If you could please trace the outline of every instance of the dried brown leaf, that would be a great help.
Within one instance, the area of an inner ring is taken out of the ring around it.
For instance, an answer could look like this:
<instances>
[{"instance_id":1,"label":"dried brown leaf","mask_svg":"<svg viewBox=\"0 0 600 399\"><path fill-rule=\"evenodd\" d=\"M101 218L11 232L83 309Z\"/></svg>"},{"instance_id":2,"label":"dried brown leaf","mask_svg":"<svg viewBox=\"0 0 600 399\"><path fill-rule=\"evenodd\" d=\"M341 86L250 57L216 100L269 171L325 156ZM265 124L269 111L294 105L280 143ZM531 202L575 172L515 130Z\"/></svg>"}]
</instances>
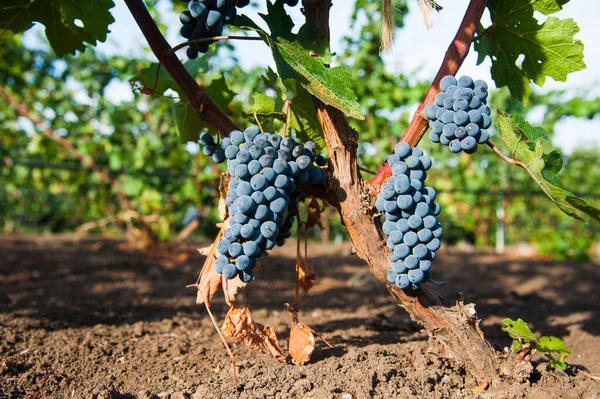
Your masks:
<instances>
[{"instance_id":1,"label":"dried brown leaf","mask_svg":"<svg viewBox=\"0 0 600 399\"><path fill-rule=\"evenodd\" d=\"M207 257L200 274L198 283L197 283L196 287L198 291L197 296L196 303L200 305L206 301L206 305L210 307L212 299L215 293L222 290L222 275L216 272L213 267L213 264L216 258L216 252L217 244L221 238L222 234L222 230L217 236L213 244L208 249ZM201 253L206 252L206 248L198 250Z\"/></svg>"},{"instance_id":2,"label":"dried brown leaf","mask_svg":"<svg viewBox=\"0 0 600 399\"><path fill-rule=\"evenodd\" d=\"M235 300L235 296L238 294L241 289L246 287L248 283L244 283L240 278L235 278L230 280L224 277L222 279L222 284L225 296L226 303L231 306Z\"/></svg>"},{"instance_id":3,"label":"dried brown leaf","mask_svg":"<svg viewBox=\"0 0 600 399\"><path fill-rule=\"evenodd\" d=\"M219 190L220 196L218 206L218 211L219 217L222 221L226 221L228 211L225 198L227 194L228 187L228 183L230 176L226 173L222 173L221 176Z\"/></svg>"},{"instance_id":4,"label":"dried brown leaf","mask_svg":"<svg viewBox=\"0 0 600 399\"><path fill-rule=\"evenodd\" d=\"M315 347L315 339L311 329L299 320L298 311L293 307L286 304L289 313L292 320L292 324L290 332L290 337L288 341L288 349L292 358L292 363L299 365L305 365L310 359Z\"/></svg>"},{"instance_id":5,"label":"dried brown leaf","mask_svg":"<svg viewBox=\"0 0 600 399\"><path fill-rule=\"evenodd\" d=\"M298 275L298 279L305 293L309 291L312 288L316 281L317 276L314 269L302 255L298 254L296 259L297 263Z\"/></svg>"},{"instance_id":6,"label":"dried brown leaf","mask_svg":"<svg viewBox=\"0 0 600 399\"><path fill-rule=\"evenodd\" d=\"M299 365L305 365L310 359L315 347L315 339L313 333L303 325L299 323L292 322L292 324L288 346L293 363Z\"/></svg>"},{"instance_id":7,"label":"dried brown leaf","mask_svg":"<svg viewBox=\"0 0 600 399\"><path fill-rule=\"evenodd\" d=\"M221 194L218 205L218 211L219 217L221 220L225 220L227 217L227 207L225 199L222 194Z\"/></svg>"},{"instance_id":8,"label":"dried brown leaf","mask_svg":"<svg viewBox=\"0 0 600 399\"><path fill-rule=\"evenodd\" d=\"M197 285L197 290L198 290L196 302L199 305L203 304L206 300L206 303L210 308L214 294L222 289L222 275L216 272L213 267L214 258L208 258L204 265L201 274L200 281Z\"/></svg>"},{"instance_id":9,"label":"dried brown leaf","mask_svg":"<svg viewBox=\"0 0 600 399\"><path fill-rule=\"evenodd\" d=\"M271 356L281 362L285 361L285 356L279 346L277 338L273 327L269 325L264 325L253 320L247 307L238 308L232 305L226 316L225 321L221 329L224 335L231 337L239 341L243 341L251 350L256 350L263 349L270 353Z\"/></svg>"},{"instance_id":10,"label":"dried brown leaf","mask_svg":"<svg viewBox=\"0 0 600 399\"><path fill-rule=\"evenodd\" d=\"M210 246L202 248L197 249L200 255L204 256L208 256L210 253L212 249L212 243Z\"/></svg>"},{"instance_id":11,"label":"dried brown leaf","mask_svg":"<svg viewBox=\"0 0 600 399\"><path fill-rule=\"evenodd\" d=\"M318 226L322 231L325 229L323 224L321 220L321 214L323 210L316 199L314 197L308 205L308 215L306 223L306 229L310 228L314 226Z\"/></svg>"}]
</instances>

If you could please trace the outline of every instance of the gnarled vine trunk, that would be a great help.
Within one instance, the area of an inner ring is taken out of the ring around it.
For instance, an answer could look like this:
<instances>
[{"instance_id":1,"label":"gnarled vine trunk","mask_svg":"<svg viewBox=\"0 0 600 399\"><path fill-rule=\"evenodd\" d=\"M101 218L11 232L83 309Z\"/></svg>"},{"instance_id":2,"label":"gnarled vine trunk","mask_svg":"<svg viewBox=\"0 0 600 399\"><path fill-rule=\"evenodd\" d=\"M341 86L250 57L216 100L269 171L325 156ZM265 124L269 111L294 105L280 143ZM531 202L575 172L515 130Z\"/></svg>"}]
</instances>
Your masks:
<instances>
[{"instance_id":1,"label":"gnarled vine trunk","mask_svg":"<svg viewBox=\"0 0 600 399\"><path fill-rule=\"evenodd\" d=\"M445 346L449 353L475 380L479 384L490 384L496 372L496 359L494 350L485 339L479 327L479 322L473 305L465 305L460 302L453 304L444 298L430 285L425 285L413 297L387 281L387 272L390 266L389 253L380 224L374 216L374 204L377 194L361 177L356 159L357 135L349 125L342 112L315 99L315 103L318 115L330 153L331 177L328 182L327 196L329 201L337 207L358 255L369 264L371 271L380 282L386 286L392 295L399 299L401 305L409 314L412 320L422 325L432 338L436 339ZM329 11L331 4L330 0L303 0L307 22L322 28L327 39L329 38ZM482 7L485 7L485 1L480 1Z\"/></svg>"}]
</instances>

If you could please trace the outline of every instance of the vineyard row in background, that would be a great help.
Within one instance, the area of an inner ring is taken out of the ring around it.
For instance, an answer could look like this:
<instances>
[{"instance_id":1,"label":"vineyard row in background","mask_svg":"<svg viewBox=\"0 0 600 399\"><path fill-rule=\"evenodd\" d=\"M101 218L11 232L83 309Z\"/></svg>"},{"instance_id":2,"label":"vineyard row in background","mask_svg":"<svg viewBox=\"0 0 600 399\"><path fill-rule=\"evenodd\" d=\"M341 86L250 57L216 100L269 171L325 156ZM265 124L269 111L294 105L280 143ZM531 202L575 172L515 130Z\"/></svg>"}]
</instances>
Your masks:
<instances>
[{"instance_id":1,"label":"vineyard row in background","mask_svg":"<svg viewBox=\"0 0 600 399\"><path fill-rule=\"evenodd\" d=\"M481 188L449 187L438 189L440 201L447 212L443 220L446 233L444 245L466 245L502 253L508 248L528 253L537 252L557 258L571 258L582 260L600 257L600 225L583 225L562 217L538 190L499 188ZM107 186L90 178L93 171L77 163L55 163L37 160L6 160L0 164L0 173L6 180L24 182L18 188L7 185L0 189L0 227L4 233L106 233L120 235L120 231L114 223L107 222L111 215L116 215L124 210L118 208L114 192ZM131 198L134 210L150 220L150 226L160 241L173 240L193 223L196 236L212 240L217 231L218 216L216 210L218 179L202 179L190 173L175 173L160 170L131 172L121 168L110 172L117 180L126 194ZM336 212L330 209L324 213L326 230L321 233L315 228L311 235L326 242L348 240L347 235ZM596 203L600 200L600 192L592 190L576 193ZM566 226L561 233L553 233L557 219ZM62 179L81 183L67 186L59 183ZM189 187L186 194L179 193L179 187ZM582 155L576 152L571 156L576 159ZM535 217L531 219L531 211L524 211L529 206ZM170 192L163 189L167 187L173 188Z\"/></svg>"}]
</instances>

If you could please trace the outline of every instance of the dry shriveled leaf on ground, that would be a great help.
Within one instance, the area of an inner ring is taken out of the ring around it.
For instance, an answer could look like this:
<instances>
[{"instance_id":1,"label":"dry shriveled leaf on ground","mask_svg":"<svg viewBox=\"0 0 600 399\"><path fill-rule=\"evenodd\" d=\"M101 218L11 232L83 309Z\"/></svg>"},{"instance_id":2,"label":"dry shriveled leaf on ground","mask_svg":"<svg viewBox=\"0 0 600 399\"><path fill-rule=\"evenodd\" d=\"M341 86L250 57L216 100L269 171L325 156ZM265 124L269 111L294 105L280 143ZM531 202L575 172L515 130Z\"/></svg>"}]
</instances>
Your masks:
<instances>
[{"instance_id":1,"label":"dry shriveled leaf on ground","mask_svg":"<svg viewBox=\"0 0 600 399\"><path fill-rule=\"evenodd\" d=\"M298 312L292 308L288 308L292 320L292 324L288 344L288 349L292 358L293 363L299 365L305 365L310 359L315 347L315 338L310 328L298 320Z\"/></svg>"},{"instance_id":2,"label":"dry shriveled leaf on ground","mask_svg":"<svg viewBox=\"0 0 600 399\"><path fill-rule=\"evenodd\" d=\"M308 205L308 215L306 223L306 229L310 228L314 226L318 226L322 231L325 229L321 219L321 214L323 209L314 197Z\"/></svg>"},{"instance_id":3,"label":"dry shriveled leaf on ground","mask_svg":"<svg viewBox=\"0 0 600 399\"><path fill-rule=\"evenodd\" d=\"M224 335L234 338L239 341L243 341L251 350L265 349L273 357L281 362L285 361L285 356L279 345L274 329L271 325L264 325L253 320L247 307L238 308L232 305L226 316L225 321L221 329Z\"/></svg>"},{"instance_id":4,"label":"dry shriveled leaf on ground","mask_svg":"<svg viewBox=\"0 0 600 399\"><path fill-rule=\"evenodd\" d=\"M317 276L314 269L302 255L298 254L296 259L297 265L298 275L298 279L305 293L309 291L313 286L316 281Z\"/></svg>"}]
</instances>

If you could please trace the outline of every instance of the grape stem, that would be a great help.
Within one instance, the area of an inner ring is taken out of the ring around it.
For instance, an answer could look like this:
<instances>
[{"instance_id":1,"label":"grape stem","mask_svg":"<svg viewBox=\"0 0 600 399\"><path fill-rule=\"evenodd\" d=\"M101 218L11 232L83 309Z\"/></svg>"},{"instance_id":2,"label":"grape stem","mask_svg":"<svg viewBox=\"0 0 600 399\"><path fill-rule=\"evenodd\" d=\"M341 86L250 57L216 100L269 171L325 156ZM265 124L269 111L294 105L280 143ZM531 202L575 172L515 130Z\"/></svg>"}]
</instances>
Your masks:
<instances>
[{"instance_id":1,"label":"grape stem","mask_svg":"<svg viewBox=\"0 0 600 399\"><path fill-rule=\"evenodd\" d=\"M412 147L416 146L428 128L428 122L422 113L424 108L427 103L431 102L440 91L439 83L442 78L447 75L455 75L466 58L476 33L479 22L487 5L488 0L471 0L462 21L452 42L446 52L444 59L428 92L416 111L410 124L400 140L408 143ZM380 186L391 174L391 169L387 162L380 167L377 173L372 179L367 182L371 185Z\"/></svg>"},{"instance_id":2,"label":"grape stem","mask_svg":"<svg viewBox=\"0 0 600 399\"><path fill-rule=\"evenodd\" d=\"M188 46L209 42L214 42L222 40L248 40L255 41L264 40L260 37L239 36L231 35L227 36L226 34L222 36L217 36L192 40L178 44L170 50L168 54L172 54L181 49Z\"/></svg>"},{"instance_id":3,"label":"grape stem","mask_svg":"<svg viewBox=\"0 0 600 399\"><path fill-rule=\"evenodd\" d=\"M262 134L263 133L264 133L263 127L262 126L260 122L256 111L253 115L256 122Z\"/></svg>"},{"instance_id":4,"label":"grape stem","mask_svg":"<svg viewBox=\"0 0 600 399\"><path fill-rule=\"evenodd\" d=\"M283 125L283 136L284 138L287 134L287 128L289 121L289 117L291 102L290 100L286 100L284 103L283 114L284 112L285 117L285 121Z\"/></svg>"},{"instance_id":5,"label":"grape stem","mask_svg":"<svg viewBox=\"0 0 600 399\"><path fill-rule=\"evenodd\" d=\"M486 144L503 160L509 164L518 165L517 161L514 159L507 156L495 145L491 142L489 140Z\"/></svg>"}]
</instances>

